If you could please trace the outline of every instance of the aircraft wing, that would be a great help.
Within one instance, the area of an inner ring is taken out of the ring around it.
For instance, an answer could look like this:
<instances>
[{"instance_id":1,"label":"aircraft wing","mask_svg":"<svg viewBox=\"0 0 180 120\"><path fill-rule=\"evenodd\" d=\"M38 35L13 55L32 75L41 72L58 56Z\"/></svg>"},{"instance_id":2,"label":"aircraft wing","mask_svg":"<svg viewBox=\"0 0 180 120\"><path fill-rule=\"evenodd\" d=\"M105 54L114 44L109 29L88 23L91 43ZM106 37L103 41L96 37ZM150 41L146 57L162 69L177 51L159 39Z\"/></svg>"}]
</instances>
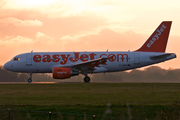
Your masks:
<instances>
[{"instance_id":1,"label":"aircraft wing","mask_svg":"<svg viewBox=\"0 0 180 120\"><path fill-rule=\"evenodd\" d=\"M101 67L98 65L108 65L106 64L107 60L108 59L110 58L105 57L107 58L100 58L88 61L84 62L82 62L75 64L71 65L71 67L80 71L86 70L93 71L97 69L94 67Z\"/></svg>"}]
</instances>

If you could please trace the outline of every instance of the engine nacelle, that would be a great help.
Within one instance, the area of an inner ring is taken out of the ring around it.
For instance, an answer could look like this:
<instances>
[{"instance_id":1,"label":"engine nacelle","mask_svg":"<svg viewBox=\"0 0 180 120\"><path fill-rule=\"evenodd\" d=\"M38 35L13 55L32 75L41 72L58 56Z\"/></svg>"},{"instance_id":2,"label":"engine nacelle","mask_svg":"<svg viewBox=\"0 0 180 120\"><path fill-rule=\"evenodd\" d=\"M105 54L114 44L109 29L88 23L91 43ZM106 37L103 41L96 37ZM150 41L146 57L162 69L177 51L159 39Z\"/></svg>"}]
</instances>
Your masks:
<instances>
[{"instance_id":1,"label":"engine nacelle","mask_svg":"<svg viewBox=\"0 0 180 120\"><path fill-rule=\"evenodd\" d=\"M74 72L70 69L72 68L66 68L54 67L53 70L53 78L56 79L63 79L70 78L70 77L75 75L79 75L79 72Z\"/></svg>"}]
</instances>

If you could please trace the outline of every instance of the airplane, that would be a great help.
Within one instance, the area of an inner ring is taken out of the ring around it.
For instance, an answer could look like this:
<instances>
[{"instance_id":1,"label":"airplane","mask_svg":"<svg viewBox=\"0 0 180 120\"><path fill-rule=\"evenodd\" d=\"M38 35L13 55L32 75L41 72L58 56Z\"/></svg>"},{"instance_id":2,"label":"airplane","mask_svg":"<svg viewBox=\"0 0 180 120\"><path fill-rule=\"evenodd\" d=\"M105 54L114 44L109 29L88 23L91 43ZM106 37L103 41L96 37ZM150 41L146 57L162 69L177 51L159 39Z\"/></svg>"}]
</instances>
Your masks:
<instances>
[{"instance_id":1,"label":"airplane","mask_svg":"<svg viewBox=\"0 0 180 120\"><path fill-rule=\"evenodd\" d=\"M52 73L54 79L65 79L81 74L85 75L84 82L86 83L90 82L90 77L88 77L88 74L97 73L115 72L120 71L129 70L146 66L166 61L177 57L175 53L165 53L166 48L170 30L172 21L163 21L152 34L142 46L138 49L134 51L121 51L109 52L108 50L105 52L34 52L32 51L28 53L20 54L16 56L9 62L5 63L4 68L9 71L30 73L30 78L29 76L28 82L32 82L32 73Z\"/></svg>"}]
</instances>

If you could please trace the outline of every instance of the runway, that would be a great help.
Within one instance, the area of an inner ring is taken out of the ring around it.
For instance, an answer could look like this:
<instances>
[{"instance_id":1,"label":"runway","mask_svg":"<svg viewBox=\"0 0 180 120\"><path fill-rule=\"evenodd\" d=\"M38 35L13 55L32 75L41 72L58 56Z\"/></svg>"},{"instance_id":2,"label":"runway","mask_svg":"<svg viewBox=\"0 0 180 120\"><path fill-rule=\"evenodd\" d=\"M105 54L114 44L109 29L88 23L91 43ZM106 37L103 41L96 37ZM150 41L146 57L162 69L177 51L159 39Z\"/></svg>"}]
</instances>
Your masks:
<instances>
[{"instance_id":1,"label":"runway","mask_svg":"<svg viewBox=\"0 0 180 120\"><path fill-rule=\"evenodd\" d=\"M65 81L61 82L63 81L59 82L30 82L32 83L24 82L0 82L0 84L61 84L65 83L70 84L82 83L86 84L97 83L122 83L124 82L119 82L115 81L117 82L113 82L111 81L112 82L103 81L105 82L101 81L103 82L96 81L98 82L94 81L92 81L88 83L83 82L85 81L79 82L68 82L70 81L64 82Z\"/></svg>"},{"instance_id":2,"label":"runway","mask_svg":"<svg viewBox=\"0 0 180 120\"><path fill-rule=\"evenodd\" d=\"M59 82L30 82L32 83L24 82L0 82L0 84L55 84Z\"/></svg>"},{"instance_id":3,"label":"runway","mask_svg":"<svg viewBox=\"0 0 180 120\"><path fill-rule=\"evenodd\" d=\"M65 82L64 81L62 82L30 82L32 83L24 82L0 82L0 84L75 84L80 83L85 84L98 83L180 83L179 81L177 82L176 81L174 82L170 81L170 82L165 81L167 82L157 82L159 81L155 82L154 81L152 82L153 81L149 81L147 82L148 81L143 82L129 81L118 81L120 82L114 81L115 82L109 81L110 82L106 81L102 82L104 81L100 82L100 81L95 82L97 81L92 81L88 83L82 82L84 81L80 82L67 82L69 81Z\"/></svg>"}]
</instances>

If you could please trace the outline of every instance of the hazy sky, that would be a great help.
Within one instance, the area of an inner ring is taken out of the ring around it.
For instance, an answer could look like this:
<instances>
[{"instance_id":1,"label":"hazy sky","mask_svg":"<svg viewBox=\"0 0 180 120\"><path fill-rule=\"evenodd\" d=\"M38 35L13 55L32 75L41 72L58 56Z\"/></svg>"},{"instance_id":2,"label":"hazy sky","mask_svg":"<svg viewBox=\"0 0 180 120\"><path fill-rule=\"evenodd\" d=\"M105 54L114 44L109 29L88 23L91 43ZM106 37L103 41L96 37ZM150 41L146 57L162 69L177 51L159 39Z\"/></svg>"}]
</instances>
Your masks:
<instances>
[{"instance_id":1,"label":"hazy sky","mask_svg":"<svg viewBox=\"0 0 180 120\"><path fill-rule=\"evenodd\" d=\"M153 0L149 1L145 0L0 0L0 59L0 65L3 65L15 55L32 51L37 52L48 51L46 52L60 51L105 51L109 48L109 51L122 51L135 50L142 46L142 45L151 34L162 21L173 21L166 52L175 53L180 57L180 15L179 17L180 9L180 0ZM157 65L163 68L180 68L179 58L165 62Z\"/></svg>"}]
</instances>

